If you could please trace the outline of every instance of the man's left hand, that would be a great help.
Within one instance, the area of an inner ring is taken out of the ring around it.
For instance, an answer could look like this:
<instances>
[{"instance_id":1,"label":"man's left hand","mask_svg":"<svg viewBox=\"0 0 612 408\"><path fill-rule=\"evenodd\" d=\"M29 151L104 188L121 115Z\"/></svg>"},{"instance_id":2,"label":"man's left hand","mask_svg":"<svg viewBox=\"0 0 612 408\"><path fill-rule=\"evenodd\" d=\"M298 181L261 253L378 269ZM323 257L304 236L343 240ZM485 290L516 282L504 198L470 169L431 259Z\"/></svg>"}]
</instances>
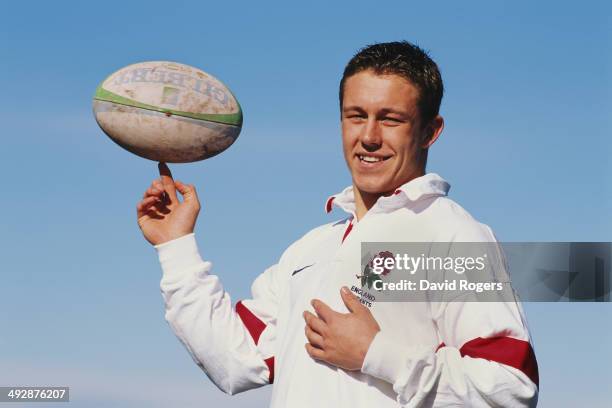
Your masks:
<instances>
[{"instance_id":1,"label":"man's left hand","mask_svg":"<svg viewBox=\"0 0 612 408\"><path fill-rule=\"evenodd\" d=\"M308 342L305 346L308 353L312 358L317 359L347 370L360 370L369 347L380 327L367 307L363 305L357 297L350 293L349 288L343 287L340 292L344 303L349 310L347 314L336 312L320 300L315 299L311 302L317 316L307 311L302 314L306 322L305 331Z\"/></svg>"}]
</instances>

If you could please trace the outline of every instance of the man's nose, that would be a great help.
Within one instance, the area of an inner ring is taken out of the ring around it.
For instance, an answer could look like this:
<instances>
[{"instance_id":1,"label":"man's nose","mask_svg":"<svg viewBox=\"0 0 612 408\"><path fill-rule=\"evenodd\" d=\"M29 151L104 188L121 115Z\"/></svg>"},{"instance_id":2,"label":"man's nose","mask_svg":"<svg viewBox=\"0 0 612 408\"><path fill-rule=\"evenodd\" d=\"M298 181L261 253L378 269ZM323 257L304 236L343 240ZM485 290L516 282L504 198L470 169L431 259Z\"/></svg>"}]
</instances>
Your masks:
<instances>
[{"instance_id":1,"label":"man's nose","mask_svg":"<svg viewBox=\"0 0 612 408\"><path fill-rule=\"evenodd\" d=\"M381 130L377 121L373 119L370 119L367 124L362 135L361 139L361 143L365 150L369 152L372 152L379 149L382 144L382 139Z\"/></svg>"}]
</instances>

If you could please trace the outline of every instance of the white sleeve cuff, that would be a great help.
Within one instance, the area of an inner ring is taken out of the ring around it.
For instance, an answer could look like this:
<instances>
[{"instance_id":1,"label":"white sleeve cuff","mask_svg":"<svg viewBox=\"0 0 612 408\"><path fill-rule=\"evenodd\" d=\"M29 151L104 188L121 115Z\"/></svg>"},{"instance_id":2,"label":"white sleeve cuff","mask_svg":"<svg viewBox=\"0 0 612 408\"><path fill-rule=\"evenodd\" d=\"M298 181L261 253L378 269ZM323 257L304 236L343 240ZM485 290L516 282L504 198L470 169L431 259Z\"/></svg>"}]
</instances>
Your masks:
<instances>
[{"instance_id":1,"label":"white sleeve cuff","mask_svg":"<svg viewBox=\"0 0 612 408\"><path fill-rule=\"evenodd\" d=\"M411 377L412 371L419 365L435 356L430 347L426 347L412 346L402 343L402 340L393 337L389 338L383 331L379 331L375 336L366 354L361 370L364 373L383 380L391 384L395 384L399 381L405 381Z\"/></svg>"},{"instance_id":2,"label":"white sleeve cuff","mask_svg":"<svg viewBox=\"0 0 612 408\"><path fill-rule=\"evenodd\" d=\"M194 233L191 233L178 238L155 246L162 269L165 276L176 275L182 275L195 269L201 269L204 264L206 272L210 267L210 263L203 261L200 255Z\"/></svg>"}]
</instances>

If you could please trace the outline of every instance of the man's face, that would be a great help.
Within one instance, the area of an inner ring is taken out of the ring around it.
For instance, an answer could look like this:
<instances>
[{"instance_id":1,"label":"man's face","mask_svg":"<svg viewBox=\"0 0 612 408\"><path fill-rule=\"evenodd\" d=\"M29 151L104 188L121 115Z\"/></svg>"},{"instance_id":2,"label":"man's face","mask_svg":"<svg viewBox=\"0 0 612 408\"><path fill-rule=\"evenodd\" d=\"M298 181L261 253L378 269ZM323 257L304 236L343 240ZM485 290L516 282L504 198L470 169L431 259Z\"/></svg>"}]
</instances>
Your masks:
<instances>
[{"instance_id":1,"label":"man's face","mask_svg":"<svg viewBox=\"0 0 612 408\"><path fill-rule=\"evenodd\" d=\"M372 194L386 194L410 180L421 175L426 151L423 144L420 114L417 105L419 94L418 89L405 79L397 75L378 75L369 69L348 77L345 81L342 114L342 136L344 153L355 187L364 192Z\"/></svg>"}]
</instances>

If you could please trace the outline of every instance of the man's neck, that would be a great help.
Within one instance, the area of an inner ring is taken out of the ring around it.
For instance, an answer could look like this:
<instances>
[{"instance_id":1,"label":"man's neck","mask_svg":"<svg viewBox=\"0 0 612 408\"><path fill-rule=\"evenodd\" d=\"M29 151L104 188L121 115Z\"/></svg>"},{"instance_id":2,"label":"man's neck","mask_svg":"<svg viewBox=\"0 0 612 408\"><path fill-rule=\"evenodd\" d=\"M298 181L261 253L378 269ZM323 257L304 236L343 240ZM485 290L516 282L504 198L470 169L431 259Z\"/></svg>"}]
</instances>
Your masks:
<instances>
[{"instance_id":1,"label":"man's neck","mask_svg":"<svg viewBox=\"0 0 612 408\"><path fill-rule=\"evenodd\" d=\"M370 193L359 190L353 183L353 189L355 202L356 214L357 221L361 220L373 205L375 204L379 197L385 195L385 193Z\"/></svg>"}]
</instances>

